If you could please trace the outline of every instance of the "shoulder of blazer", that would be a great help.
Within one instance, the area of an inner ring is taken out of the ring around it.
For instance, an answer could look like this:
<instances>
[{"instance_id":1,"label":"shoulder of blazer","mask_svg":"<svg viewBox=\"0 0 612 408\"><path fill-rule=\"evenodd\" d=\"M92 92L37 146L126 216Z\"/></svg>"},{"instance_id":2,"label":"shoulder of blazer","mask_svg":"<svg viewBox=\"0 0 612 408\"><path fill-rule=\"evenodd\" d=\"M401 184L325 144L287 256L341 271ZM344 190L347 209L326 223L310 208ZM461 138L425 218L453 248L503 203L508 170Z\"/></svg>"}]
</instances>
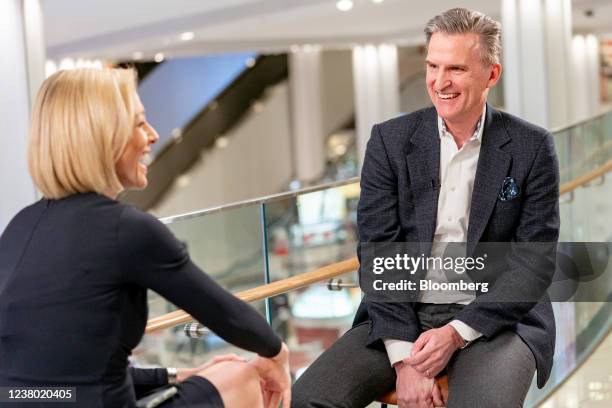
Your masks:
<instances>
[{"instance_id":1,"label":"shoulder of blazer","mask_svg":"<svg viewBox=\"0 0 612 408\"><path fill-rule=\"evenodd\" d=\"M382 137L386 146L405 146L412 136L421 126L424 121L437 121L437 115L434 107L429 107L396 117L375 125Z\"/></svg>"},{"instance_id":2,"label":"shoulder of blazer","mask_svg":"<svg viewBox=\"0 0 612 408\"><path fill-rule=\"evenodd\" d=\"M494 109L493 112L495 116L502 120L504 128L511 138L522 143L535 144L540 145L546 138L551 137L551 133L545 128L538 126L516 116L500 110Z\"/></svg>"}]
</instances>

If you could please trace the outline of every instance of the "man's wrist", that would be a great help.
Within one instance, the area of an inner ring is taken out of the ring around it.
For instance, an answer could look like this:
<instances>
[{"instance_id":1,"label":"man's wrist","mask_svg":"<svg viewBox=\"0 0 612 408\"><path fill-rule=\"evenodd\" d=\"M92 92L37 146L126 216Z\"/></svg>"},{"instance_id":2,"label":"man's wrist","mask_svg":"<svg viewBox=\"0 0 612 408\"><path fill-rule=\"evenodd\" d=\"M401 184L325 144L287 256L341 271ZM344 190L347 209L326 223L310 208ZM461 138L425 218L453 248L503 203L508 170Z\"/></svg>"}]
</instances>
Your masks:
<instances>
[{"instance_id":1,"label":"man's wrist","mask_svg":"<svg viewBox=\"0 0 612 408\"><path fill-rule=\"evenodd\" d=\"M457 349L461 349L465 347L468 343L459 333L452 325L448 324L446 326L451 334L454 343Z\"/></svg>"}]
</instances>

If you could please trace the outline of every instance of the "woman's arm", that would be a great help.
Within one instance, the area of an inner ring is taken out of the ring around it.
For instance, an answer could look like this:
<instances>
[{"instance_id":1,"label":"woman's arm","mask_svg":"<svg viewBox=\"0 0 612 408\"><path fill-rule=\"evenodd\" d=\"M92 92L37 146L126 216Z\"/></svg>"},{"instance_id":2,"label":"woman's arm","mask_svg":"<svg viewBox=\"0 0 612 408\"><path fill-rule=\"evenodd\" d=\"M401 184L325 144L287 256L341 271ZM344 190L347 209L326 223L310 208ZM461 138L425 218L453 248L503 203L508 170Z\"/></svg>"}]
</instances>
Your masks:
<instances>
[{"instance_id":1,"label":"woman's arm","mask_svg":"<svg viewBox=\"0 0 612 408\"><path fill-rule=\"evenodd\" d=\"M221 287L191 261L185 248L163 224L150 215L139 211L132 207L126 206L121 215L118 230L117 245L123 276L126 282L135 283L153 290L187 312L222 338L232 344L265 357L275 357L281 350L281 340L272 330L262 316L250 306Z\"/></svg>"}]
</instances>

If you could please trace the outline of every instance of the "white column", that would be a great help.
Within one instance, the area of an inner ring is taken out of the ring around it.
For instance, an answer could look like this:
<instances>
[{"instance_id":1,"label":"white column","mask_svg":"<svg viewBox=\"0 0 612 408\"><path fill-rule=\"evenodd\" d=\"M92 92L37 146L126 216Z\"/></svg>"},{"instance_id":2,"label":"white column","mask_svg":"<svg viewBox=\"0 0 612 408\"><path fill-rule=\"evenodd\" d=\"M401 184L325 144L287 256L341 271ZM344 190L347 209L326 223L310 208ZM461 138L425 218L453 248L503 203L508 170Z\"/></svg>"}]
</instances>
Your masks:
<instances>
[{"instance_id":1,"label":"white column","mask_svg":"<svg viewBox=\"0 0 612 408\"><path fill-rule=\"evenodd\" d=\"M571 71L571 87L573 96L571 105L572 121L580 121L599 113L601 100L600 89L600 66L599 43L598 39L593 35L575 35L572 40Z\"/></svg>"},{"instance_id":2,"label":"white column","mask_svg":"<svg viewBox=\"0 0 612 408\"><path fill-rule=\"evenodd\" d=\"M600 72L601 68L600 53L600 47L598 38L594 35L591 34L586 36L586 50L587 72L587 86L586 90L588 93L589 107L590 111L588 115L592 116L600 112L601 102Z\"/></svg>"},{"instance_id":3,"label":"white column","mask_svg":"<svg viewBox=\"0 0 612 408\"><path fill-rule=\"evenodd\" d=\"M293 153L295 165L295 177L301 182L308 183L316 180L322 176L325 168L325 136L322 127L321 97L322 75L321 54L320 47L306 45L292 50L289 57L289 72L291 95L291 109L293 142Z\"/></svg>"},{"instance_id":4,"label":"white column","mask_svg":"<svg viewBox=\"0 0 612 408\"><path fill-rule=\"evenodd\" d=\"M503 75L506 110L536 124L546 127L555 127L563 125L570 121L571 94L569 90L570 73L569 69L571 40L571 0L502 0L503 50Z\"/></svg>"},{"instance_id":5,"label":"white column","mask_svg":"<svg viewBox=\"0 0 612 408\"><path fill-rule=\"evenodd\" d=\"M44 72L44 46L41 42L42 35L40 5L39 0L2 0L0 4L0 25L2 32L0 39L0 52L4 61L0 65L0 136L0 232L4 229L12 217L23 207L36 199L36 191L28 173L26 152L27 148L27 135L30 105L30 91L38 88ZM33 81L29 82L31 74ZM43 50L42 58L39 53Z\"/></svg>"},{"instance_id":6,"label":"white column","mask_svg":"<svg viewBox=\"0 0 612 408\"><path fill-rule=\"evenodd\" d=\"M395 45L383 44L379 45L361 45L353 47L353 70L355 102L356 137L359 161L362 162L372 126L375 124L391 118L398 114L399 108L399 82L397 49Z\"/></svg>"}]
</instances>

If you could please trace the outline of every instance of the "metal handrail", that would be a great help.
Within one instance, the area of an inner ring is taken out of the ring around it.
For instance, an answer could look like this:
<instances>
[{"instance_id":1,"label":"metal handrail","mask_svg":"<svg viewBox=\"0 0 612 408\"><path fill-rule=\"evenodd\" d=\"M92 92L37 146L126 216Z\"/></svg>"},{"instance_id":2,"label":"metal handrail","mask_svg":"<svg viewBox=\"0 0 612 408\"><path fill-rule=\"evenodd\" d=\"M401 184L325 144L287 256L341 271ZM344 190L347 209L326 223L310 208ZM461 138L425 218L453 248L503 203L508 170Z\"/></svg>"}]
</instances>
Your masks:
<instances>
[{"instance_id":1,"label":"metal handrail","mask_svg":"<svg viewBox=\"0 0 612 408\"><path fill-rule=\"evenodd\" d=\"M550 130L551 133L557 133L568 129L573 128L604 116L612 112L612 108L605 108L598 113L594 115L587 118L581 119L559 127L551 129Z\"/></svg>"},{"instance_id":2,"label":"metal handrail","mask_svg":"<svg viewBox=\"0 0 612 408\"><path fill-rule=\"evenodd\" d=\"M357 183L361 179L358 177L341 180L295 190L241 201L210 208L167 217L160 218L160 221L167 224L172 222L179 221L228 210L259 204L265 204L282 200L300 195L319 191L331 188Z\"/></svg>"}]
</instances>

